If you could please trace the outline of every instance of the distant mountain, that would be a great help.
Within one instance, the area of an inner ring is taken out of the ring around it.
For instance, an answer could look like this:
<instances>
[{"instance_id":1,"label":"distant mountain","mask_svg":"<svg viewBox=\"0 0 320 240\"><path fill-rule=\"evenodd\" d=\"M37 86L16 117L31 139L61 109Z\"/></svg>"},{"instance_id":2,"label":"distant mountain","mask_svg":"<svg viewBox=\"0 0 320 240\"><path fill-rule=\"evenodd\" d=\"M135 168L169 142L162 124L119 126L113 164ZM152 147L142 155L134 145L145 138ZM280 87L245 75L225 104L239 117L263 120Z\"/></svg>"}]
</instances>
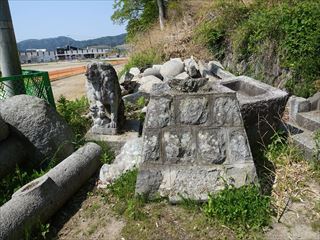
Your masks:
<instances>
[{"instance_id":1,"label":"distant mountain","mask_svg":"<svg viewBox=\"0 0 320 240\"><path fill-rule=\"evenodd\" d=\"M89 46L103 45L107 45L113 47L115 46L124 44L126 36L126 34L123 34L115 36L110 36L87 40L79 41L73 39L68 37L62 36L54 38L38 39L30 39L22 41L17 44L18 46L19 51L24 51L27 49L46 49L51 51L56 49L58 47L63 47L67 45L69 45L81 48L85 48Z\"/></svg>"}]
</instances>

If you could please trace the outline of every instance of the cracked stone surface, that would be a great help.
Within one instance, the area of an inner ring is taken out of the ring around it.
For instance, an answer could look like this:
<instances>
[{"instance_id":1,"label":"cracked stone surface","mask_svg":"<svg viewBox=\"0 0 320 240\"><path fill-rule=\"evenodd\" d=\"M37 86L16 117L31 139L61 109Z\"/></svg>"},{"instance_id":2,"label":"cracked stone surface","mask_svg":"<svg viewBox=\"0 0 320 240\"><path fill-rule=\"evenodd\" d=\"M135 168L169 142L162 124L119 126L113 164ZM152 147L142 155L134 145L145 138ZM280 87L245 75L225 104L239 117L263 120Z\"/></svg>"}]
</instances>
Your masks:
<instances>
[{"instance_id":1,"label":"cracked stone surface","mask_svg":"<svg viewBox=\"0 0 320 240\"><path fill-rule=\"evenodd\" d=\"M198 86L194 78L191 82L181 81L173 81L156 85L150 95L151 97L146 116L143 135L143 162L139 171L136 186L136 193L145 195L151 198L159 196L168 197L171 202L177 202L181 200L181 196L201 201L206 201L209 193L214 193L224 188L226 182L239 186L251 183L256 181L256 173L246 133L244 128L239 106L235 93L224 87L208 81L202 80ZM184 91L186 87L193 90Z\"/></svg>"}]
</instances>

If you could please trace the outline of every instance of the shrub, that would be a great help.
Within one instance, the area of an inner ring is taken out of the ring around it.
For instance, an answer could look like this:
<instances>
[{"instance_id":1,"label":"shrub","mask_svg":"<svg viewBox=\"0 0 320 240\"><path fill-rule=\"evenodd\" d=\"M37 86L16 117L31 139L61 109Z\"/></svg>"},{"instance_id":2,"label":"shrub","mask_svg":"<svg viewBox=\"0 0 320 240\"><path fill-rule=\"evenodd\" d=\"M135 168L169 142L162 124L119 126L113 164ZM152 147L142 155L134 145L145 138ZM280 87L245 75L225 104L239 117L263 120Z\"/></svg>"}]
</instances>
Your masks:
<instances>
[{"instance_id":1,"label":"shrub","mask_svg":"<svg viewBox=\"0 0 320 240\"><path fill-rule=\"evenodd\" d=\"M251 185L243 186L239 188L235 188L234 186L228 186L223 190L215 195L209 195L208 203L204 206L204 210L205 214L209 217L214 217L223 223L231 227L236 230L242 231L253 230L257 230L269 224L271 218L270 201L270 197L265 196L261 195L257 186Z\"/></svg>"},{"instance_id":2,"label":"shrub","mask_svg":"<svg viewBox=\"0 0 320 240\"><path fill-rule=\"evenodd\" d=\"M128 63L126 64L124 68L119 74L121 76L126 72L130 70L132 67L145 68L152 66L152 65L157 63L161 63L163 58L156 49L151 48L151 49L146 50L141 52L134 53L134 54L130 56Z\"/></svg>"},{"instance_id":3,"label":"shrub","mask_svg":"<svg viewBox=\"0 0 320 240\"><path fill-rule=\"evenodd\" d=\"M233 0L223 1L219 0L214 2L206 20L200 24L198 29L195 35L195 39L207 45L218 59L224 60L226 53L233 53L235 64L244 61L254 64L253 59L257 59L256 64L273 64L277 57L280 60L279 67L289 70L292 74L292 78L287 81L286 86L289 91L297 96L308 97L316 91L317 86L316 81L320 79L320 1L306 0L287 0L277 1L257 0L253 1L249 4L245 4L239 0ZM257 66L249 66L244 73L259 75L258 71L251 71ZM274 56L267 62L261 61L261 59L266 59L267 56ZM268 73L264 72L262 73L268 76Z\"/></svg>"},{"instance_id":4,"label":"shrub","mask_svg":"<svg viewBox=\"0 0 320 240\"><path fill-rule=\"evenodd\" d=\"M84 97L71 101L72 100L68 100L64 97L62 95L58 101L57 108L57 110L59 113L66 121L69 125L73 131L75 135L75 141L76 145L79 145L79 143L83 143L83 138L90 126L90 120L84 116L89 111L89 105L88 100Z\"/></svg>"}]
</instances>

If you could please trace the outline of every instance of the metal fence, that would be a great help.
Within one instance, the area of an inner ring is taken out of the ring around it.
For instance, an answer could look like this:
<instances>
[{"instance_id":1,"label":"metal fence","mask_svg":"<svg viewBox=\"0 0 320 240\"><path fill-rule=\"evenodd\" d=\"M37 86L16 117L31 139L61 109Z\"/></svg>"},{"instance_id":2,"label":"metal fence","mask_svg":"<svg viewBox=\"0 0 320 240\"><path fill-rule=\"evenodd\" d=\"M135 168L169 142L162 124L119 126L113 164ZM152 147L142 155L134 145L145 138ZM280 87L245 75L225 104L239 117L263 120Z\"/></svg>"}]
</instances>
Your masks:
<instances>
[{"instance_id":1,"label":"metal fence","mask_svg":"<svg viewBox=\"0 0 320 240\"><path fill-rule=\"evenodd\" d=\"M10 96L10 92L15 91L11 88L12 84L8 84L8 81L16 81L23 80L25 90L27 95L34 96L44 99L53 107L55 108L55 104L53 95L51 85L48 74L48 72L36 71L27 70L23 70L21 75L0 78L0 100L4 99Z\"/></svg>"}]
</instances>

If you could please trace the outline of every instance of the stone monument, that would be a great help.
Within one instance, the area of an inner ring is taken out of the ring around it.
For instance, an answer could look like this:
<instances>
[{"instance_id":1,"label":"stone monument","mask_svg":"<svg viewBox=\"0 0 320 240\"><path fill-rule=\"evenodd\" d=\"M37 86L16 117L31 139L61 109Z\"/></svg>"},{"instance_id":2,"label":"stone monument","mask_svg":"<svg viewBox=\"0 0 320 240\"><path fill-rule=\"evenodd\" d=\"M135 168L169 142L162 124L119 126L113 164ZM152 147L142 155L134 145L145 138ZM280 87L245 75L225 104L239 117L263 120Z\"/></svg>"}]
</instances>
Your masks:
<instances>
[{"instance_id":1,"label":"stone monument","mask_svg":"<svg viewBox=\"0 0 320 240\"><path fill-rule=\"evenodd\" d=\"M216 192L224 188L227 182L239 187L256 181L256 171L240 111L239 105L235 92L221 85L209 81L205 77L200 79L170 80L166 83L157 84L153 86L144 125L142 163L139 172L136 185L136 194L146 195L150 198L157 196L167 196L171 202L178 202L182 197L203 201L207 200L208 194Z\"/></svg>"},{"instance_id":2,"label":"stone monument","mask_svg":"<svg viewBox=\"0 0 320 240\"><path fill-rule=\"evenodd\" d=\"M94 134L111 135L117 134L122 128L125 120L124 113L124 104L121 97L121 91L116 71L111 64L97 63L92 63L87 66L86 78L87 76L87 94L90 105L90 114L92 118L93 122L93 126L89 131Z\"/></svg>"}]
</instances>

